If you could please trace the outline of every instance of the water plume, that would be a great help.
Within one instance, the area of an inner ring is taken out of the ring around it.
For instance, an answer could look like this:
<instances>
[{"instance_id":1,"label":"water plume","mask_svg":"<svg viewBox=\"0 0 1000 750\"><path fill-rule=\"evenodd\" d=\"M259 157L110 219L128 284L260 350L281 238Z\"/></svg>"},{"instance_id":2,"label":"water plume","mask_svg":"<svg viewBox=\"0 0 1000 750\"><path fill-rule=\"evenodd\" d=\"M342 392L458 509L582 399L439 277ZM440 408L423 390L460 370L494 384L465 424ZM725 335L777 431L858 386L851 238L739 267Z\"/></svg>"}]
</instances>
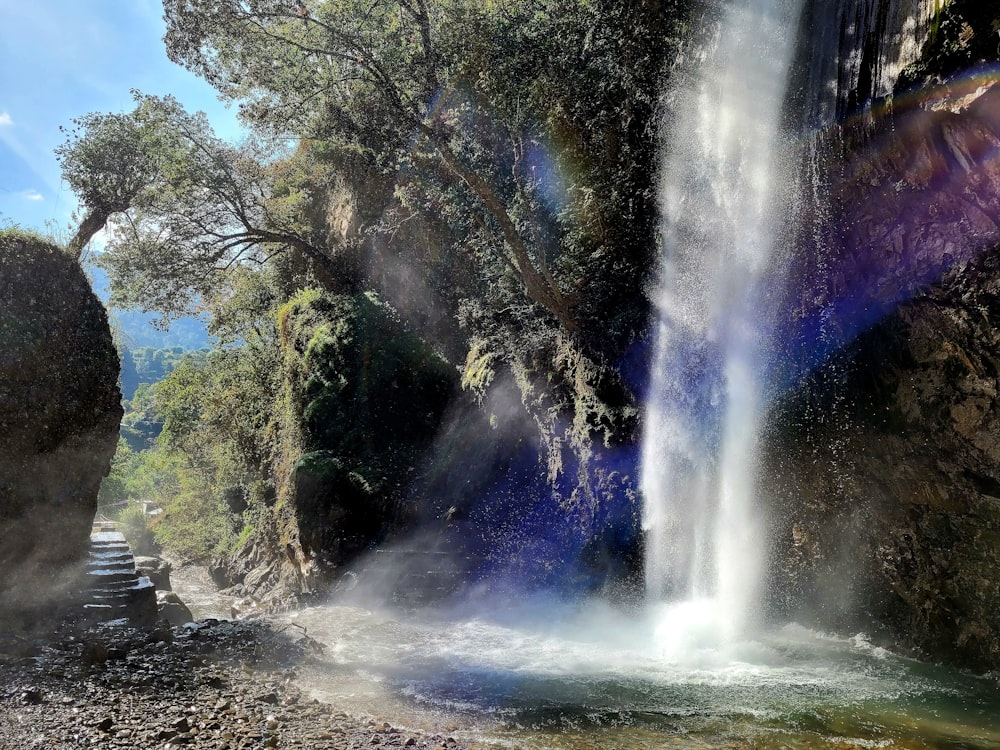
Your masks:
<instances>
[{"instance_id":1,"label":"water plume","mask_svg":"<svg viewBox=\"0 0 1000 750\"><path fill-rule=\"evenodd\" d=\"M801 0L751 0L731 3L723 10L715 37L681 82L664 165L661 193L665 262L658 304L660 313L643 444L643 490L647 590L652 601L683 601L685 612L695 608L699 614L692 625L721 643L740 635L754 606L762 568L763 528L754 494L757 439L772 340L773 308L768 299L774 279L764 280L774 264L789 179L783 167L781 120Z\"/></svg>"}]
</instances>

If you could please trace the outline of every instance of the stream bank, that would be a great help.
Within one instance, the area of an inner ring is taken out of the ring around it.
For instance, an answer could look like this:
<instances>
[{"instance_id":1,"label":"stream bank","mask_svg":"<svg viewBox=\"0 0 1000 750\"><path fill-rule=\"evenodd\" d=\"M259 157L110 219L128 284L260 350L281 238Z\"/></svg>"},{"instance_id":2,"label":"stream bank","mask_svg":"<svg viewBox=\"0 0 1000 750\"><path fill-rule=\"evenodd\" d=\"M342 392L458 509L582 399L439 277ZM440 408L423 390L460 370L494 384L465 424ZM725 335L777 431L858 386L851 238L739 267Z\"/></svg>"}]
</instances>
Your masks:
<instances>
[{"instance_id":1,"label":"stream bank","mask_svg":"<svg viewBox=\"0 0 1000 750\"><path fill-rule=\"evenodd\" d=\"M241 748L338 748L404 747L419 750L462 750L456 742L445 735L413 733L392 726L379 716L352 717L332 706L306 697L296 684L296 666L316 644L299 628L275 628L264 622L204 621L177 628L135 629L119 622L84 628L67 623L49 637L37 641L5 634L0 642L0 750L35 748L186 748L235 750Z\"/></svg>"}]
</instances>

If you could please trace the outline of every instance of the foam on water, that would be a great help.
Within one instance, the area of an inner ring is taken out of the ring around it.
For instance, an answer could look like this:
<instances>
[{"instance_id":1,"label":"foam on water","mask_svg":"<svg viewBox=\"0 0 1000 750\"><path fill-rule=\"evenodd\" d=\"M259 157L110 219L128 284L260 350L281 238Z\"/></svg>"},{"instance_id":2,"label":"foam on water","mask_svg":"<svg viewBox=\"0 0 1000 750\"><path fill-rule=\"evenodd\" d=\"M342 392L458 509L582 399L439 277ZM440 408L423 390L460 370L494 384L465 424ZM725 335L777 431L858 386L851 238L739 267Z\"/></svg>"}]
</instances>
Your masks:
<instances>
[{"instance_id":1,"label":"foam on water","mask_svg":"<svg viewBox=\"0 0 1000 750\"><path fill-rule=\"evenodd\" d=\"M330 643L329 659L337 663L359 665L372 674L417 676L442 670L542 680L557 679L632 681L663 686L766 687L813 687L839 691L878 687L880 672L891 677L894 668L883 655L875 660L870 644L858 639L830 639L806 630L784 631L760 639L731 642L721 648L707 643L680 642L695 630L678 626L676 633L665 633L674 617L690 616L694 605L687 604L664 617L663 611L611 621L600 605L593 604L594 614L583 609L560 613L546 622L518 623L479 618L450 622L407 618L401 621L376 611L347 607L318 608L292 615L310 634ZM871 662L859 672L844 668L860 661ZM872 665L879 662L883 665L873 672Z\"/></svg>"},{"instance_id":2,"label":"foam on water","mask_svg":"<svg viewBox=\"0 0 1000 750\"><path fill-rule=\"evenodd\" d=\"M689 640L699 629L683 627L684 618L712 617L697 601L665 606L627 617L596 601L577 606L544 605L500 608L494 613L438 613L438 617L349 606L316 607L287 615L328 647L322 660L302 676L319 696L352 713L368 713L424 728L455 724L472 728L480 739L511 731L572 733L573 743L524 741L541 746L601 747L609 727L622 747L660 747L665 736L754 738L762 748L761 733L788 748L792 734L822 747L845 742L863 747L881 747L888 737L976 737L967 747L1000 748L1000 738L988 718L1000 710L997 685L902 658L871 644L865 636L837 637L794 625L721 645Z\"/></svg>"}]
</instances>

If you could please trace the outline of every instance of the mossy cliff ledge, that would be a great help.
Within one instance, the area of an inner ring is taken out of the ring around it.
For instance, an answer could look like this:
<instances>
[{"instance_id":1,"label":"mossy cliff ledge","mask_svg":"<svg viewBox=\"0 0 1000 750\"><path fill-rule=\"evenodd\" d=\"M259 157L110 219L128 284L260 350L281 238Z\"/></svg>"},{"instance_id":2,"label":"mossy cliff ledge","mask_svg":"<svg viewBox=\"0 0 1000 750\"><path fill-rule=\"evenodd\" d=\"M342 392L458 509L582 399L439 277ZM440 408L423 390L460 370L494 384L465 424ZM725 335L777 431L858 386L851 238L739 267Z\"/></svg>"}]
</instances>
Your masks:
<instances>
[{"instance_id":1,"label":"mossy cliff ledge","mask_svg":"<svg viewBox=\"0 0 1000 750\"><path fill-rule=\"evenodd\" d=\"M101 481L108 471L117 442L122 411L118 384L119 363L104 308L92 291L78 263L58 247L17 230L0 231L0 605L10 606L40 598L48 587L57 589L62 570L84 552L89 536Z\"/></svg>"},{"instance_id":2,"label":"mossy cliff ledge","mask_svg":"<svg viewBox=\"0 0 1000 750\"><path fill-rule=\"evenodd\" d=\"M238 592L278 607L291 595L322 588L343 572L341 568L393 535L409 528L420 510L408 490L414 474L424 466L446 409L457 391L458 372L402 323L392 309L373 294L334 295L308 288L291 299L277 314L284 371L281 416L272 426L275 486L271 506L262 509L258 523L246 529L246 538L216 566L223 583L236 584Z\"/></svg>"}]
</instances>

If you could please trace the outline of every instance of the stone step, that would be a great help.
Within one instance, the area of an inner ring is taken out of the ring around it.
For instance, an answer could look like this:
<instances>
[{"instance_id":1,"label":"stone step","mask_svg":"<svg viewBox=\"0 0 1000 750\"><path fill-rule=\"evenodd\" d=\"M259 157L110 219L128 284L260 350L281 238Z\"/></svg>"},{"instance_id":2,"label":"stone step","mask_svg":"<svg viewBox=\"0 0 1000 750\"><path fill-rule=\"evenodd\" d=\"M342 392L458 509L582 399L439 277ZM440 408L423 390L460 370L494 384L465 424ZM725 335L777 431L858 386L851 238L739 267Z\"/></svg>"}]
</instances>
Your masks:
<instances>
[{"instance_id":1,"label":"stone step","mask_svg":"<svg viewBox=\"0 0 1000 750\"><path fill-rule=\"evenodd\" d=\"M135 561L127 557L115 558L108 560L91 560L87 564L87 572L96 572L102 570L109 570L126 571L133 574L136 570L135 565Z\"/></svg>"},{"instance_id":2,"label":"stone step","mask_svg":"<svg viewBox=\"0 0 1000 750\"><path fill-rule=\"evenodd\" d=\"M107 544L93 545L89 546L91 554L98 555L131 555L132 551L127 544Z\"/></svg>"},{"instance_id":3,"label":"stone step","mask_svg":"<svg viewBox=\"0 0 1000 750\"><path fill-rule=\"evenodd\" d=\"M121 534L117 532L109 532L105 533L92 534L90 539L91 545L97 547L115 545L127 546L127 542Z\"/></svg>"},{"instance_id":4,"label":"stone step","mask_svg":"<svg viewBox=\"0 0 1000 750\"><path fill-rule=\"evenodd\" d=\"M134 566L131 570L111 569L88 570L86 580L89 585L103 587L116 584L120 582L134 582L137 576Z\"/></svg>"},{"instance_id":5,"label":"stone step","mask_svg":"<svg viewBox=\"0 0 1000 750\"><path fill-rule=\"evenodd\" d=\"M84 569L81 582L82 593L84 597L83 610L88 619L99 621L121 618L126 618L145 624L153 624L157 614L155 588L148 578L138 574L132 552L123 535L108 524L96 524L92 534L90 558Z\"/></svg>"},{"instance_id":6,"label":"stone step","mask_svg":"<svg viewBox=\"0 0 1000 750\"><path fill-rule=\"evenodd\" d=\"M87 563L88 570L109 569L119 569L123 567L130 567L135 570L135 561L133 557L129 555L117 555L113 556L92 557Z\"/></svg>"},{"instance_id":7,"label":"stone step","mask_svg":"<svg viewBox=\"0 0 1000 750\"><path fill-rule=\"evenodd\" d=\"M130 557L132 556L132 551L126 543L120 546L90 547L90 555L98 555L101 557L113 557L127 555Z\"/></svg>"},{"instance_id":8,"label":"stone step","mask_svg":"<svg viewBox=\"0 0 1000 750\"><path fill-rule=\"evenodd\" d=\"M128 593L94 593L92 597L92 602L96 604L115 606L127 606L133 601L133 597Z\"/></svg>"},{"instance_id":9,"label":"stone step","mask_svg":"<svg viewBox=\"0 0 1000 750\"><path fill-rule=\"evenodd\" d=\"M105 560L109 561L124 560L129 561L134 559L130 550L94 550L92 549L90 553L90 560L95 561Z\"/></svg>"}]
</instances>

